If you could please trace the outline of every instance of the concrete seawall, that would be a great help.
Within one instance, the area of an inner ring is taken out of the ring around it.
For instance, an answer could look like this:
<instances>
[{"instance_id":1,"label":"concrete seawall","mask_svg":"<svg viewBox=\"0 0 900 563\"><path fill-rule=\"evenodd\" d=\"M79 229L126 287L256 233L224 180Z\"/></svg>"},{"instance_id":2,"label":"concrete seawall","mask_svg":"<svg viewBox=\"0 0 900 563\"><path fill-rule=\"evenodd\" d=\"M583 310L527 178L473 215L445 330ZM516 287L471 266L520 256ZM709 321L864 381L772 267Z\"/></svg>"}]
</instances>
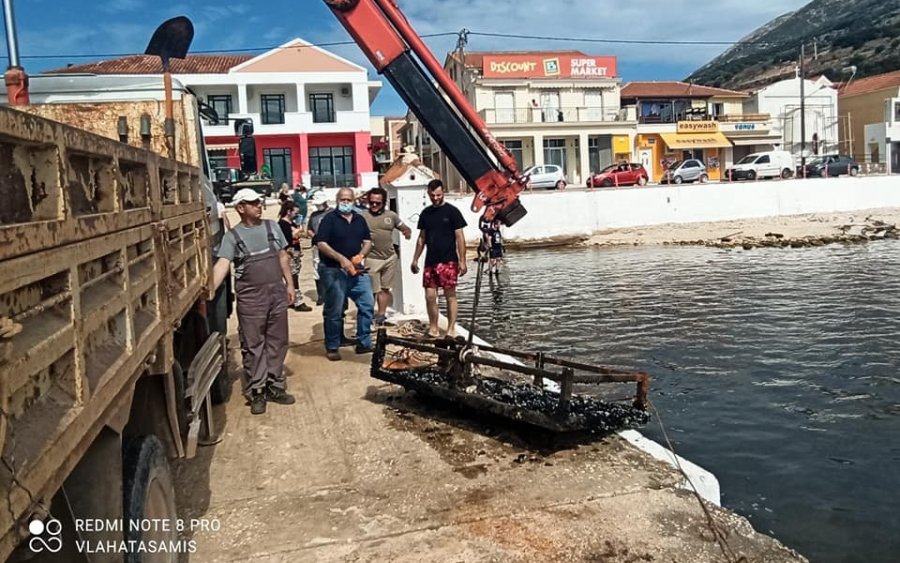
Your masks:
<instances>
[{"instance_id":1,"label":"concrete seawall","mask_svg":"<svg viewBox=\"0 0 900 563\"><path fill-rule=\"evenodd\" d=\"M544 191L522 192L521 199L529 213L518 223L504 232L505 240L512 242L522 242L585 237L605 229L665 224L722 221L738 219L892 207L900 207L900 176L879 176L778 180L750 182L669 185L588 190ZM479 239L478 214L470 210L472 196L449 198L463 212L468 224L466 231L467 240Z\"/></svg>"}]
</instances>

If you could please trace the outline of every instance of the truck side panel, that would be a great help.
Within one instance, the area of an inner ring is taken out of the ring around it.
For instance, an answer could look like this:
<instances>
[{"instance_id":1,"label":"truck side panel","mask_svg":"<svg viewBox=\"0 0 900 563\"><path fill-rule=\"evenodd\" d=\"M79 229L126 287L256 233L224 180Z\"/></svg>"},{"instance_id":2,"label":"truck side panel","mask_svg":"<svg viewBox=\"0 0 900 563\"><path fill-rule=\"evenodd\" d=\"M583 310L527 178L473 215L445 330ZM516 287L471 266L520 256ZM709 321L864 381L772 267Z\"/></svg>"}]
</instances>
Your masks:
<instances>
[{"instance_id":1,"label":"truck side panel","mask_svg":"<svg viewBox=\"0 0 900 563\"><path fill-rule=\"evenodd\" d=\"M0 109L0 176L26 181L0 189L12 192L25 189L26 215L0 224L0 315L22 325L22 332L0 343L0 489L5 510L0 510L0 561L5 559L26 531L22 526L37 503L52 496L104 428L129 407L137 378L148 373L166 373L173 363L172 334L178 322L189 312L207 286L211 270L207 216L199 200L198 169L77 130L10 110ZM23 158L31 170L23 174ZM78 213L88 205L92 213ZM61 180L78 176L79 182ZM129 209L128 200L139 203Z\"/></svg>"},{"instance_id":2,"label":"truck side panel","mask_svg":"<svg viewBox=\"0 0 900 563\"><path fill-rule=\"evenodd\" d=\"M197 168L70 127L6 108L0 108L0 195L7 204L0 206L0 260L6 259L130 228L161 219L183 214L202 213L203 207L199 187L200 172Z\"/></svg>"}]
</instances>

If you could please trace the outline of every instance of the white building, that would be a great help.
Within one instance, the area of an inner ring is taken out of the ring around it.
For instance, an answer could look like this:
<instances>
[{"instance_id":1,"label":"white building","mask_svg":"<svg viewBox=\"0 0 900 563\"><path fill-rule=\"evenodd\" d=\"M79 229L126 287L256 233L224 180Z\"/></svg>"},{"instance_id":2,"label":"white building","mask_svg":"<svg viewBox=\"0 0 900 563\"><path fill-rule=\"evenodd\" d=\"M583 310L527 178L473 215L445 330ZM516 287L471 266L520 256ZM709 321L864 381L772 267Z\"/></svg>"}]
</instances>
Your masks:
<instances>
[{"instance_id":1,"label":"white building","mask_svg":"<svg viewBox=\"0 0 900 563\"><path fill-rule=\"evenodd\" d=\"M203 133L213 167L240 167L233 118L249 118L253 120L258 162L267 164L277 185L284 182L294 185L301 181L309 185L374 187L378 184L371 151L370 107L381 88L381 81L369 81L365 68L298 38L260 55L189 55L184 59L171 59L172 76L196 93L199 100L215 108L220 118L219 123L203 122ZM141 55L71 66L49 72L124 75L161 75L160 58Z\"/></svg>"},{"instance_id":2,"label":"white building","mask_svg":"<svg viewBox=\"0 0 900 563\"><path fill-rule=\"evenodd\" d=\"M578 51L540 52L466 52L462 61L456 52L448 54L444 67L495 136L503 143L522 169L553 163L562 167L569 183L582 184L592 171L599 171L618 156L631 160L635 123L626 121L620 111L619 95L621 81L617 74L616 57L588 55ZM417 139L422 161L441 175L449 187L456 188L463 181L440 150L414 123L406 132L408 140Z\"/></svg>"},{"instance_id":3,"label":"white building","mask_svg":"<svg viewBox=\"0 0 900 563\"><path fill-rule=\"evenodd\" d=\"M797 157L801 156L801 104L805 117L806 156L821 154L836 153L839 149L838 93L833 83L822 75L814 80L806 79L803 84L804 95L801 103L801 81L799 77L780 81L754 92L750 98L744 102L743 110L745 114L769 114L773 117L770 134L780 138L780 142L758 146L744 147L735 147L735 161L746 154L739 154L739 148L748 154L760 150L780 149L789 151Z\"/></svg>"}]
</instances>

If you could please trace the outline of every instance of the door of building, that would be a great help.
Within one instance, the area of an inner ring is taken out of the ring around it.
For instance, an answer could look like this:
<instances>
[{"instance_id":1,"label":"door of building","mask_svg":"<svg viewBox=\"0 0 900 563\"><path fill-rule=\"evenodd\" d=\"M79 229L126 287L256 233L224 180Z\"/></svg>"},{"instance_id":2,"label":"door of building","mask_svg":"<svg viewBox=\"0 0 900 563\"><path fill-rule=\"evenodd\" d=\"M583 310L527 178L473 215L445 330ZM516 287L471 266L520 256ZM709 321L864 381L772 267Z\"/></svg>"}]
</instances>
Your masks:
<instances>
[{"instance_id":1,"label":"door of building","mask_svg":"<svg viewBox=\"0 0 900 563\"><path fill-rule=\"evenodd\" d=\"M541 93L541 98L542 120L545 122L554 122L561 121L561 117L559 97L559 93L555 91L546 91Z\"/></svg>"},{"instance_id":2,"label":"door of building","mask_svg":"<svg viewBox=\"0 0 900 563\"><path fill-rule=\"evenodd\" d=\"M654 170L653 165L653 153L652 149L648 148L642 148L638 150L640 162L648 174L652 175Z\"/></svg>"},{"instance_id":3,"label":"door of building","mask_svg":"<svg viewBox=\"0 0 900 563\"><path fill-rule=\"evenodd\" d=\"M602 90L587 90L585 93L585 120L595 122L603 121L603 105Z\"/></svg>"},{"instance_id":4,"label":"door of building","mask_svg":"<svg viewBox=\"0 0 900 563\"><path fill-rule=\"evenodd\" d=\"M269 148L263 150L264 161L268 166L272 176L274 186L276 191L280 188L281 184L286 182L290 186L292 181L291 152L290 148Z\"/></svg>"},{"instance_id":5,"label":"door of building","mask_svg":"<svg viewBox=\"0 0 900 563\"><path fill-rule=\"evenodd\" d=\"M500 124L505 123L515 123L515 109L514 96L513 92L497 92L495 95L495 115L496 123Z\"/></svg>"}]
</instances>

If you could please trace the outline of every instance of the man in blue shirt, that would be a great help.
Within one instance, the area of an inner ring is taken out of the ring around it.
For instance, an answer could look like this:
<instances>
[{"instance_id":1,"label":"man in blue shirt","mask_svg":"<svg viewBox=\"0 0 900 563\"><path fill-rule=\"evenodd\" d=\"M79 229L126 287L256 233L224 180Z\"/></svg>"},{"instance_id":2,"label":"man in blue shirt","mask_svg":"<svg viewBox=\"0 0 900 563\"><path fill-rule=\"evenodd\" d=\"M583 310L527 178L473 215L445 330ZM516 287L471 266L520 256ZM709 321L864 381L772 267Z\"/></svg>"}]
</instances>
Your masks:
<instances>
[{"instance_id":1,"label":"man in blue shirt","mask_svg":"<svg viewBox=\"0 0 900 563\"><path fill-rule=\"evenodd\" d=\"M322 281L325 295L323 312L326 354L329 360L336 361L341 359L339 349L343 335L343 306L345 299L350 298L357 306L356 354L372 352L371 327L374 311L374 302L371 281L362 262L372 247L370 230L364 218L354 211L354 192L348 188L341 188L336 196L337 210L324 216L313 240L320 253L319 276Z\"/></svg>"}]
</instances>

